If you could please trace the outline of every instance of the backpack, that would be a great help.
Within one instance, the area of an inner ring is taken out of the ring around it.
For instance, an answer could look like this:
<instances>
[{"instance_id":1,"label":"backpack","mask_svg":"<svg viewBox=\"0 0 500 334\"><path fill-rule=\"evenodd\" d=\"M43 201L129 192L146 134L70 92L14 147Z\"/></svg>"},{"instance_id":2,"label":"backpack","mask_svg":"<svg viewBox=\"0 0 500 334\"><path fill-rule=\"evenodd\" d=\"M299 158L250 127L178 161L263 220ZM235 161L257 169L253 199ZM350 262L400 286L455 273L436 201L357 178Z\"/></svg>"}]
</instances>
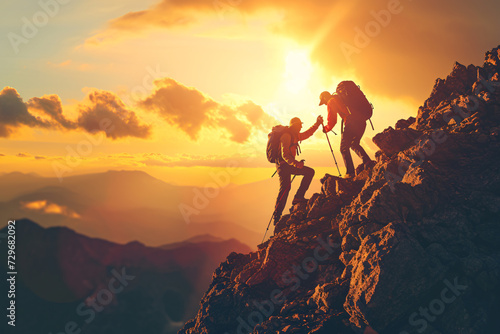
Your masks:
<instances>
[{"instance_id":1,"label":"backpack","mask_svg":"<svg viewBox=\"0 0 500 334\"><path fill-rule=\"evenodd\" d=\"M369 120L372 116L373 112L373 107L364 94L361 90L359 86L352 81L341 81L337 87L336 92L340 97L344 104L348 109L350 114L359 120L365 121Z\"/></svg>"},{"instance_id":2,"label":"backpack","mask_svg":"<svg viewBox=\"0 0 500 334\"><path fill-rule=\"evenodd\" d=\"M268 135L268 140L266 152L268 161L272 163L277 163L281 156L280 145L280 139L283 134L288 133L292 135L288 126L278 125L273 127L271 132Z\"/></svg>"}]
</instances>

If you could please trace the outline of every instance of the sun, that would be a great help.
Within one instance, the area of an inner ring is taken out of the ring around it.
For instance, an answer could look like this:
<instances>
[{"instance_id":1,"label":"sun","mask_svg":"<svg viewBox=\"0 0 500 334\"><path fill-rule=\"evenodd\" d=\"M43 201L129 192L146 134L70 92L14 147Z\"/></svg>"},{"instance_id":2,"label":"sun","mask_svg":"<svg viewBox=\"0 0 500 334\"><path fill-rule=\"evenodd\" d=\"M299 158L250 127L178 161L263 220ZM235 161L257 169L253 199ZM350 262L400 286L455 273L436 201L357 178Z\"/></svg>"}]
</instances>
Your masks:
<instances>
[{"instance_id":1,"label":"sun","mask_svg":"<svg viewBox=\"0 0 500 334\"><path fill-rule=\"evenodd\" d=\"M310 61L308 52L303 50L293 50L288 52L285 58L285 71L284 75L285 85L286 89L290 92L296 94L300 92L305 89L311 77L313 69L312 65Z\"/></svg>"}]
</instances>

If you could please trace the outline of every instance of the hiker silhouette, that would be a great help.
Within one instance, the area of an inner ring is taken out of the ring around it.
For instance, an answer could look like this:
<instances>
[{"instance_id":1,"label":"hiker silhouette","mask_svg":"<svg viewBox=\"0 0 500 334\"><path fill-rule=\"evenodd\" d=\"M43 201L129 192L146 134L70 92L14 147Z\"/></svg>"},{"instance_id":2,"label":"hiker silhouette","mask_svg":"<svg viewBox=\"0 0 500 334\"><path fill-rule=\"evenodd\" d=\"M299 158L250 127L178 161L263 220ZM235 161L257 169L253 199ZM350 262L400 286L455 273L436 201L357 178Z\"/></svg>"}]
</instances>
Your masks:
<instances>
[{"instance_id":1,"label":"hiker silhouette","mask_svg":"<svg viewBox=\"0 0 500 334\"><path fill-rule=\"evenodd\" d=\"M333 129L337 122L337 114L341 117L342 121L341 131L342 135L341 140L340 149L346 168L346 178L355 177L355 170L350 150L351 149L362 159L364 168L371 166L375 163L361 146L360 141L366 129L366 121L372 116L372 108L364 95L359 88L351 81L345 81L338 84L337 93L331 94L327 91L320 93L320 106L324 104L328 107L328 123L323 130L326 133Z\"/></svg>"},{"instance_id":2,"label":"hiker silhouette","mask_svg":"<svg viewBox=\"0 0 500 334\"><path fill-rule=\"evenodd\" d=\"M280 218L287 201L288 196L291 186L291 175L304 175L300 185L295 195L292 203L295 204L302 202L307 201L304 197L316 172L312 168L305 166L303 161L296 160L296 156L300 153L299 141L302 141L311 137L323 122L322 116L318 116L316 123L304 132L300 132L303 123L298 117L292 118L288 127L280 126L273 128L273 132L270 134L270 138L275 133L279 141L277 144L278 150L274 153L278 157L270 159L269 154L270 151L268 147L268 157L270 161L275 162L280 183L280 187L276 202L275 209L273 216L275 226Z\"/></svg>"}]
</instances>

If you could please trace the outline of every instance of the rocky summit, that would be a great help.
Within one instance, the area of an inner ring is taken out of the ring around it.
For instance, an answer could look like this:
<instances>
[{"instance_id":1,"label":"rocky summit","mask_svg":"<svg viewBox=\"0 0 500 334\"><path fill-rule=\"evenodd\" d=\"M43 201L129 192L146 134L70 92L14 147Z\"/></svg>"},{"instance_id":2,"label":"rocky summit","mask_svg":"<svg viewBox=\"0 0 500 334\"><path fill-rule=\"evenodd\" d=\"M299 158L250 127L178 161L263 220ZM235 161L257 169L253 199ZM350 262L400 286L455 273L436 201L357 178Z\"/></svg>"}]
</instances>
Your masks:
<instances>
[{"instance_id":1,"label":"rocky summit","mask_svg":"<svg viewBox=\"0 0 500 334\"><path fill-rule=\"evenodd\" d=\"M201 306L195 319L189 321L179 333L201 334L266 333L394 333L491 334L500 332L497 322L500 312L500 173L500 46L486 53L484 64L480 66L455 64L451 73L446 79L437 79L430 96L420 108L416 116L399 122L373 137L373 141L380 149L376 155L376 164L367 168L359 165L356 178L344 179L327 174L323 177L321 193L313 195L308 202L292 207L289 215L284 215L275 227L274 235L254 252L247 254L230 254L213 275L213 281L201 301Z\"/></svg>"}]
</instances>

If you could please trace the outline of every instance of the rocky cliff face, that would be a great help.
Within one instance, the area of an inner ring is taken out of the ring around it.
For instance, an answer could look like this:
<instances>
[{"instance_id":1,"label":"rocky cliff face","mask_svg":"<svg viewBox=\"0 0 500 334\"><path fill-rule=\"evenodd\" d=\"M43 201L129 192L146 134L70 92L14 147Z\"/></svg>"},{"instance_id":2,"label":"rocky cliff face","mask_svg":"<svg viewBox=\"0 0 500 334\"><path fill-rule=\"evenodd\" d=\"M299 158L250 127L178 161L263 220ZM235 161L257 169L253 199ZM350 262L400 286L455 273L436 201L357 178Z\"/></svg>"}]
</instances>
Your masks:
<instances>
[{"instance_id":1,"label":"rocky cliff face","mask_svg":"<svg viewBox=\"0 0 500 334\"><path fill-rule=\"evenodd\" d=\"M272 238L258 247L258 251L244 255L234 253L214 272L212 284L202 299L199 313L179 333L470 333L499 333L496 319L500 313L500 221L500 139L500 47L487 52L483 67L455 65L452 72L445 80L438 79L430 96L415 116L400 122L372 138L379 148L376 166L365 171L359 166L356 178L347 181L325 174L321 193L313 195L307 204L292 207L291 214L282 217Z\"/></svg>"}]
</instances>

